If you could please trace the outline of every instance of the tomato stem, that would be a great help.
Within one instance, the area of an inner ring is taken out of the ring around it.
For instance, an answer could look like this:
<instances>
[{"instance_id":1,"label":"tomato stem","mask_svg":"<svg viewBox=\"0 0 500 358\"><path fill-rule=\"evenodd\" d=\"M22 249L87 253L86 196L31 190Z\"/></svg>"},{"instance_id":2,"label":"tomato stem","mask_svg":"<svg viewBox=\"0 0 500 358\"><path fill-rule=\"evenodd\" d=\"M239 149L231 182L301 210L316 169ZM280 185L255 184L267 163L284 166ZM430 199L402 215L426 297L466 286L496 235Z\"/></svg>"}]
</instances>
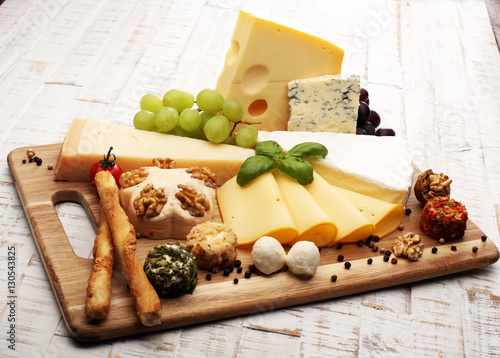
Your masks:
<instances>
[{"instance_id":1,"label":"tomato stem","mask_svg":"<svg viewBox=\"0 0 500 358\"><path fill-rule=\"evenodd\" d=\"M104 155L104 159L100 161L100 164L104 167L113 167L115 164L116 157L114 153L113 155L111 152L113 148L111 145L107 154L108 155ZM110 156L113 156L113 159L110 159Z\"/></svg>"}]
</instances>

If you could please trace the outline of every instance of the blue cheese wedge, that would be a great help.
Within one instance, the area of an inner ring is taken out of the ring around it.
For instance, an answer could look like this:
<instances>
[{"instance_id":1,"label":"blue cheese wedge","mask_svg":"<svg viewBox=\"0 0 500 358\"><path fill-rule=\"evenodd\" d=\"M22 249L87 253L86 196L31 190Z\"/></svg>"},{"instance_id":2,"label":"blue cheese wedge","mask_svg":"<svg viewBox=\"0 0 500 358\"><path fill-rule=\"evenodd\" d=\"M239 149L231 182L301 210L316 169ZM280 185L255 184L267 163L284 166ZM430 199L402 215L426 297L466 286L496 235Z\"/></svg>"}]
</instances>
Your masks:
<instances>
[{"instance_id":1,"label":"blue cheese wedge","mask_svg":"<svg viewBox=\"0 0 500 358\"><path fill-rule=\"evenodd\" d=\"M290 113L290 117L288 123L288 131L330 132L339 133L356 133L356 125L358 113L360 88L360 79L358 75L350 75L340 74L338 75L327 75L304 79L294 80L288 83L288 92Z\"/></svg>"}]
</instances>

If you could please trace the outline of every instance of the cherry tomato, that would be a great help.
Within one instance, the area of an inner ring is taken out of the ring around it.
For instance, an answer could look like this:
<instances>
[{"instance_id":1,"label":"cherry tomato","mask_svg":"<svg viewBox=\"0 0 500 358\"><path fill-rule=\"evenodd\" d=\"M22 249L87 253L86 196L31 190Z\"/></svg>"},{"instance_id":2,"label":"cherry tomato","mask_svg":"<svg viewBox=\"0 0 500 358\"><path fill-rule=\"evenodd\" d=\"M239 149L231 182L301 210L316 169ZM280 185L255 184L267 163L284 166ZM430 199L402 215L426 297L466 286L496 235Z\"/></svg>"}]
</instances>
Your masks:
<instances>
[{"instance_id":1,"label":"cherry tomato","mask_svg":"<svg viewBox=\"0 0 500 358\"><path fill-rule=\"evenodd\" d=\"M111 153L113 147L110 147L108 152L101 161L94 163L91 168L90 175L90 182L93 188L97 193L97 190L94 179L97 173L103 171L109 171L114 178L119 189L120 187L119 180L120 176L123 172L119 165L115 162L117 157ZM112 159L110 158L112 155Z\"/></svg>"}]
</instances>

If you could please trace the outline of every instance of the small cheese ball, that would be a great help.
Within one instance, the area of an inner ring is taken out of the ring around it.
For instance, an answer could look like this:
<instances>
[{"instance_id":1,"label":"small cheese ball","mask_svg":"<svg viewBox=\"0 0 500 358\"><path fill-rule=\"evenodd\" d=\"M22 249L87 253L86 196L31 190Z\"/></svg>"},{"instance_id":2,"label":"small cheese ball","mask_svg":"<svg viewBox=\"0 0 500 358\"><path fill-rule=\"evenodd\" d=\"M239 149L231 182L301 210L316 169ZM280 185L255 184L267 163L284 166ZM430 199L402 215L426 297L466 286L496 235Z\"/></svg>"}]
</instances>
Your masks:
<instances>
[{"instance_id":1,"label":"small cheese ball","mask_svg":"<svg viewBox=\"0 0 500 358\"><path fill-rule=\"evenodd\" d=\"M320 255L318 248L313 242L305 241L299 241L295 243L289 251L286 257L286 263L288 267L289 271L296 275L312 277L315 273L319 265Z\"/></svg>"},{"instance_id":2,"label":"small cheese ball","mask_svg":"<svg viewBox=\"0 0 500 358\"><path fill-rule=\"evenodd\" d=\"M237 254L237 238L233 231L226 224L209 221L193 227L187 237L187 247L196 257L198 267L211 271L215 273L222 269L234 264Z\"/></svg>"},{"instance_id":3,"label":"small cheese ball","mask_svg":"<svg viewBox=\"0 0 500 358\"><path fill-rule=\"evenodd\" d=\"M264 236L259 239L255 242L251 253L254 265L261 272L265 274L271 274L280 270L284 266L286 258L286 253L279 241L272 237Z\"/></svg>"}]
</instances>

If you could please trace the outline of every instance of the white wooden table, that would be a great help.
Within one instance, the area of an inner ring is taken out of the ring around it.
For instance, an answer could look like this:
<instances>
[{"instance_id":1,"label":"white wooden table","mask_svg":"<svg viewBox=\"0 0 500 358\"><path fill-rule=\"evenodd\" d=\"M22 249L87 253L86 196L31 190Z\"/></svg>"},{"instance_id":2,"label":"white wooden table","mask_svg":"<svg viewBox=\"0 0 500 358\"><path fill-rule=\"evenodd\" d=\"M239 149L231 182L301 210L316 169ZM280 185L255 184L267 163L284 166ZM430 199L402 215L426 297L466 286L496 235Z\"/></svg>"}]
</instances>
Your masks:
<instances>
[{"instance_id":1,"label":"white wooden table","mask_svg":"<svg viewBox=\"0 0 500 358\"><path fill-rule=\"evenodd\" d=\"M214 86L225 56L239 8L268 13L300 21L346 50L343 72L361 74L362 84L370 91L371 107L381 114L383 126L395 128L398 136L408 139L416 166L443 172L453 178L453 196L466 204L471 218L499 247L500 199L500 56L484 0L468 1L301 1L161 0L6 0L0 7L0 312L0 356L11 357L252 357L368 357L436 356L443 357L493 357L500 356L500 264L440 278L393 288L190 327L91 344L78 342L69 336L56 303L6 163L7 154L15 148L61 142L73 117L87 117L130 125L142 95L149 92L161 95L169 88L180 88L194 92ZM75 204L61 204L57 209L77 255L89 258L95 232L82 208ZM13 312L8 297L8 248L16 247L16 300ZM15 351L9 348L10 317L15 317Z\"/></svg>"}]
</instances>

